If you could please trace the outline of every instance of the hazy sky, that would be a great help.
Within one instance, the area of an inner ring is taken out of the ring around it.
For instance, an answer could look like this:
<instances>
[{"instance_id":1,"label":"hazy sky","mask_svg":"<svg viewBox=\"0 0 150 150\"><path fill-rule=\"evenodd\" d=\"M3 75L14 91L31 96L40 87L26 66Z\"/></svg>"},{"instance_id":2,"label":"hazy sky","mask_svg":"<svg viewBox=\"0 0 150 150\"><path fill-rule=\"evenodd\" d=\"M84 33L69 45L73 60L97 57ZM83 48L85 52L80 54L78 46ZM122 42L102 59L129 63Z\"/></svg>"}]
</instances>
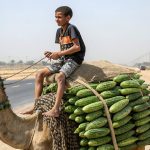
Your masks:
<instances>
[{"instance_id":1,"label":"hazy sky","mask_svg":"<svg viewBox=\"0 0 150 150\"><path fill-rule=\"evenodd\" d=\"M37 60L43 57L43 52L46 50L59 50L59 46L55 42L55 34L58 27L55 21L55 9L62 5L67 5L72 8L74 13L71 23L77 26L85 42L87 50L86 54L85 61L92 60L107 60L116 63L128 63L140 56L146 54L150 52L150 0L80 0L0 0L0 61L9 61L13 59L26 61L27 60Z\"/></svg>"}]
</instances>

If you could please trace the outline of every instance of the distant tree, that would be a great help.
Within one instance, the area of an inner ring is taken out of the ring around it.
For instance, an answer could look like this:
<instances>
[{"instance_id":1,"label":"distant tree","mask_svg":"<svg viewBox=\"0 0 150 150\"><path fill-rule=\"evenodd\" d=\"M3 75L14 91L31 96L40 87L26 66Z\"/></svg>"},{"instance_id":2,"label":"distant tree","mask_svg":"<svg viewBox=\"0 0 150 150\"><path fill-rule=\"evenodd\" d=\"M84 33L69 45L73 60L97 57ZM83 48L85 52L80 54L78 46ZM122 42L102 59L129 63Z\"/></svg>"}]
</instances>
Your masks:
<instances>
[{"instance_id":1,"label":"distant tree","mask_svg":"<svg viewBox=\"0 0 150 150\"><path fill-rule=\"evenodd\" d=\"M14 65L15 64L15 60L11 60L10 63L10 65Z\"/></svg>"},{"instance_id":2,"label":"distant tree","mask_svg":"<svg viewBox=\"0 0 150 150\"><path fill-rule=\"evenodd\" d=\"M22 65L24 63L22 62L24 61L20 60L16 63Z\"/></svg>"},{"instance_id":3,"label":"distant tree","mask_svg":"<svg viewBox=\"0 0 150 150\"><path fill-rule=\"evenodd\" d=\"M0 64L1 66L6 65L6 62L0 61Z\"/></svg>"},{"instance_id":4,"label":"distant tree","mask_svg":"<svg viewBox=\"0 0 150 150\"><path fill-rule=\"evenodd\" d=\"M32 60L28 61L24 64L29 65L31 65L35 62Z\"/></svg>"}]
</instances>

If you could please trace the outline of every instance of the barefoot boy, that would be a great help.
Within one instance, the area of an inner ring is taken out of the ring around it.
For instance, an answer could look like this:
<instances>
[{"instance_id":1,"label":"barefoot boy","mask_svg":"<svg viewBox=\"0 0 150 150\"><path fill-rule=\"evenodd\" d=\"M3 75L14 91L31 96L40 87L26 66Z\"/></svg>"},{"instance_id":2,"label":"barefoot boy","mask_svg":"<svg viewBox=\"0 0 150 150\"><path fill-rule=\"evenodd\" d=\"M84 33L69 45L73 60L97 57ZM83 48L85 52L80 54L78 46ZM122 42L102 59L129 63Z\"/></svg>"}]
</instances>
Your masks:
<instances>
[{"instance_id":1,"label":"barefoot boy","mask_svg":"<svg viewBox=\"0 0 150 150\"><path fill-rule=\"evenodd\" d=\"M60 45L60 50L55 52L45 52L44 55L51 60L51 65L43 69L39 72L37 73L35 81L35 99L37 99L41 96L43 87L43 83L44 77L49 76L54 73L58 73L56 77L57 85L58 83L58 88L56 94L56 100L54 105L52 109L47 112L43 113L43 115L57 117L59 116L59 109L63 95L65 87L65 79L70 76L75 69L81 65L84 59L85 51L85 46L79 31L78 31L77 27L69 23L70 20L73 14L71 8L67 6L62 6L58 8L57 8L55 12L56 23L61 27L56 31L56 36L55 43L59 43ZM33 109L29 110L23 114L31 114L33 113Z\"/></svg>"}]
</instances>

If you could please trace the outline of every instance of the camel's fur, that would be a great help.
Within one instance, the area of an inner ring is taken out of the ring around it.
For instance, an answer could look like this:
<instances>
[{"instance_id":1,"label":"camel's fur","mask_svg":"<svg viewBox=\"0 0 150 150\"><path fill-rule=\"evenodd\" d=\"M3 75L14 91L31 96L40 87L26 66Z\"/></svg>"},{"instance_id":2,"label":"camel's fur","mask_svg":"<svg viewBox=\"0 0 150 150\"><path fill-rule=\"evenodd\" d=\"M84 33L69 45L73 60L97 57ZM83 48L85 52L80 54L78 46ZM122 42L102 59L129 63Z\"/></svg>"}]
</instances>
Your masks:
<instances>
[{"instance_id":1,"label":"camel's fur","mask_svg":"<svg viewBox=\"0 0 150 150\"><path fill-rule=\"evenodd\" d=\"M20 117L15 114L9 107L8 109L0 110L0 139L5 143L15 148L20 149L27 149L27 147L30 150L48 150L52 144L49 130L46 124L47 123L43 123L43 119L36 114L34 114L28 117ZM4 90L1 79L0 80L0 103L5 101L8 99ZM28 147L33 133L34 133L35 122L38 116L38 121L35 130L35 134L34 134L32 142L31 141L30 147Z\"/></svg>"}]
</instances>

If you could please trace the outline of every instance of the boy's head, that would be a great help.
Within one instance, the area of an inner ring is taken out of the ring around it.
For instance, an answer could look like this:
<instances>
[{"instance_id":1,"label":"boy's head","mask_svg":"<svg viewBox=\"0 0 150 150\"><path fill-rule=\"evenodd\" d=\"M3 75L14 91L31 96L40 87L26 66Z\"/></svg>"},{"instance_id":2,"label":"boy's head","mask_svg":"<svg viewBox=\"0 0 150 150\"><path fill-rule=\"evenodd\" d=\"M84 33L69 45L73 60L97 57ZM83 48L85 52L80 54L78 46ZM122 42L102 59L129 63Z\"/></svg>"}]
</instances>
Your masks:
<instances>
[{"instance_id":1,"label":"boy's head","mask_svg":"<svg viewBox=\"0 0 150 150\"><path fill-rule=\"evenodd\" d=\"M72 9L70 7L66 6L60 6L62 7L58 7L55 11L55 15L56 21L58 25L59 26L63 26L68 23L69 23L70 20L73 15Z\"/></svg>"},{"instance_id":2,"label":"boy's head","mask_svg":"<svg viewBox=\"0 0 150 150\"><path fill-rule=\"evenodd\" d=\"M55 14L57 12L61 12L65 17L70 16L70 19L73 15L73 13L71 8L67 6L60 6L62 7L58 7L55 11Z\"/></svg>"}]
</instances>

